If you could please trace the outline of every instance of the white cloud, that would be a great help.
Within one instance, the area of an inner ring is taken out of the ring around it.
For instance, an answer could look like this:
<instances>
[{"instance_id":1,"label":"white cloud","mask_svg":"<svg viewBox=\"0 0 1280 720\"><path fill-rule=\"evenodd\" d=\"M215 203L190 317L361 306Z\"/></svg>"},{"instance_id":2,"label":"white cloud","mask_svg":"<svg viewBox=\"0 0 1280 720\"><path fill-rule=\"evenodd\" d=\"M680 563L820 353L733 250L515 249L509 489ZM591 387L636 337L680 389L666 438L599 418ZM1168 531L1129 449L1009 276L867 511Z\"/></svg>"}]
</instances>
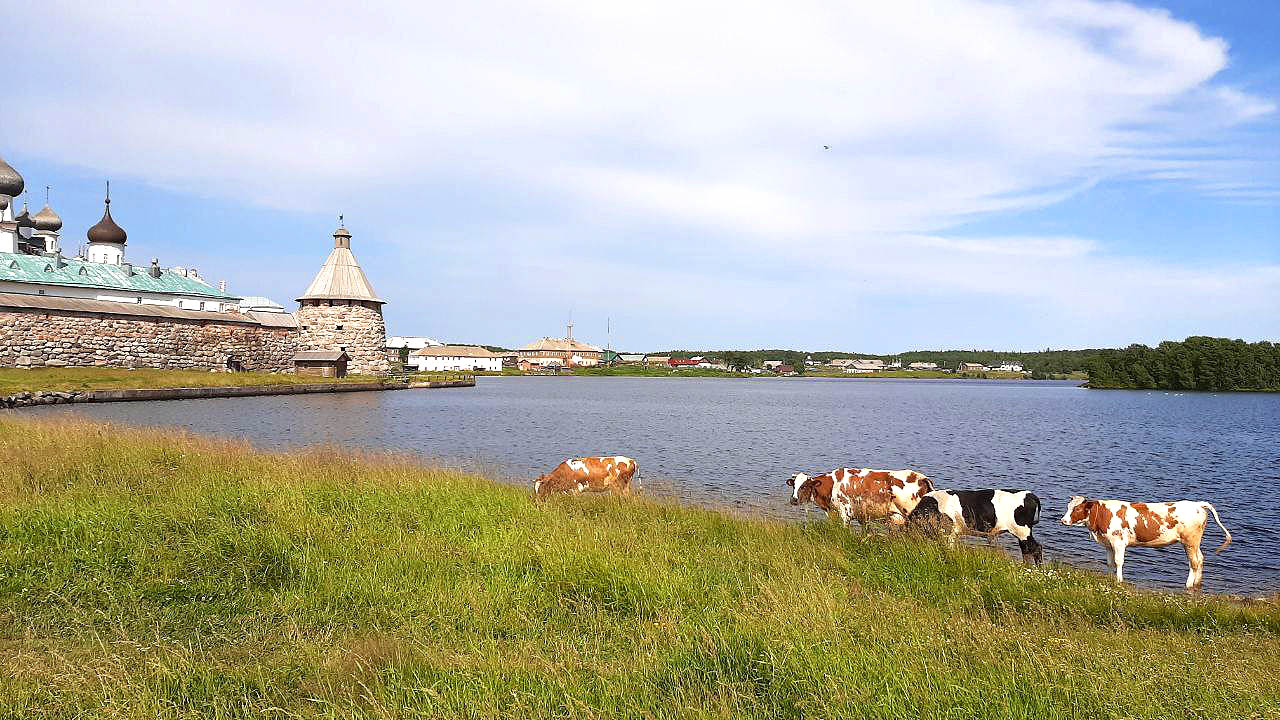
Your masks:
<instances>
[{"instance_id":1,"label":"white cloud","mask_svg":"<svg viewBox=\"0 0 1280 720\"><path fill-rule=\"evenodd\" d=\"M507 198L535 197L563 220L542 251L572 253L583 269L632 267L648 288L705 287L724 292L786 292L769 274L783 267L795 275L875 270L870 295L922 276L932 287L967 293L997 286L1072 319L1113 281L1162 294L1180 268L1107 254L1100 240L1073 237L949 239L945 229L969 218L1054 203L1110 177L1136 177L1199 188L1208 195L1269 201L1279 188L1274 171L1259 172L1231 132L1276 112L1272 101L1214 80L1228 64L1228 45L1161 10L1086 0L1022 3L946 0L882 3L768 2L312 3L291 7L225 0L174 4L46 2L10 9L17 26L58 28L42 38L40 52L20 55L11 92L24 100L6 107L4 140L51 159L194 193L290 209L386 207L384 233L407 226L424 193L450 182ZM1201 308L1217 289L1201 267L1160 301ZM619 254L623 243L600 236L631 223L656 227L646 254ZM743 255L727 262L704 259L677 267L666 259L692 237L719 253ZM1245 278L1257 292L1274 293L1275 277L1265 271ZM489 253L511 252L477 240Z\"/></svg>"}]
</instances>

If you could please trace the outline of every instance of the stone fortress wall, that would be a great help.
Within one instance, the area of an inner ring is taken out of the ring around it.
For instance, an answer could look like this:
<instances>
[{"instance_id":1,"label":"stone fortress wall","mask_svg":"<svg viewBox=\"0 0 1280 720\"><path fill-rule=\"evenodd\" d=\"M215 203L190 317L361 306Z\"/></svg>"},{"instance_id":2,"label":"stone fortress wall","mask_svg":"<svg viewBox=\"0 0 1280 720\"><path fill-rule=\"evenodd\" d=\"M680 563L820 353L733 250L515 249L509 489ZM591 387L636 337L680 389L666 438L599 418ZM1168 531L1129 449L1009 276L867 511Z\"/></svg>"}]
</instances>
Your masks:
<instances>
[{"instance_id":1,"label":"stone fortress wall","mask_svg":"<svg viewBox=\"0 0 1280 720\"><path fill-rule=\"evenodd\" d=\"M243 370L262 372L293 372L293 356L299 350L297 330L289 327L269 327L249 321L140 316L61 310L0 307L0 367L106 367L227 370L229 358L238 361Z\"/></svg>"},{"instance_id":2,"label":"stone fortress wall","mask_svg":"<svg viewBox=\"0 0 1280 720\"><path fill-rule=\"evenodd\" d=\"M349 355L348 371L354 374L382 374L391 370L386 348L386 332L385 323L379 304L356 300L304 300L295 315L298 327L299 346L304 349L341 349Z\"/></svg>"}]
</instances>

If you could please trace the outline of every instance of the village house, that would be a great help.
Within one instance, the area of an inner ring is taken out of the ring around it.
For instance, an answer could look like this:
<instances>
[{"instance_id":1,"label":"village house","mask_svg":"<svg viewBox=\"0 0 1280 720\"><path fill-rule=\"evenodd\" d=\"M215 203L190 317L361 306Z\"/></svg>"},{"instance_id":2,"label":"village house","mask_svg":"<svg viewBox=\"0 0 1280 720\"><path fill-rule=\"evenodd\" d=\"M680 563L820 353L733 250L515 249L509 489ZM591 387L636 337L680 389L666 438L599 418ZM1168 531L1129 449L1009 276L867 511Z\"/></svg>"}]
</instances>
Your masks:
<instances>
[{"instance_id":1,"label":"village house","mask_svg":"<svg viewBox=\"0 0 1280 720\"><path fill-rule=\"evenodd\" d=\"M911 370L936 370L938 367L937 363L929 362L912 362L907 367Z\"/></svg>"},{"instance_id":2,"label":"village house","mask_svg":"<svg viewBox=\"0 0 1280 720\"><path fill-rule=\"evenodd\" d=\"M984 372L988 370L984 365L977 363L961 363L957 370L960 372Z\"/></svg>"},{"instance_id":3,"label":"village house","mask_svg":"<svg viewBox=\"0 0 1280 720\"><path fill-rule=\"evenodd\" d=\"M667 366L672 357L664 355L646 355L644 359L644 364L649 367Z\"/></svg>"}]
</instances>

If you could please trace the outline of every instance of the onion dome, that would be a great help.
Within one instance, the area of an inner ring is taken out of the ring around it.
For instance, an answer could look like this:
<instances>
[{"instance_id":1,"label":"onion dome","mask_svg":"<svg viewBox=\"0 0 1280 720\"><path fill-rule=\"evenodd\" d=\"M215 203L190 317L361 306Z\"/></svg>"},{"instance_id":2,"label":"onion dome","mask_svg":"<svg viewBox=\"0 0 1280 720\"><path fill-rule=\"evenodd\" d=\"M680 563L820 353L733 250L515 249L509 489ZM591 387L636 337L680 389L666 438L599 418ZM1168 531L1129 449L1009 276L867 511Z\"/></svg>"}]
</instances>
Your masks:
<instances>
[{"instance_id":1,"label":"onion dome","mask_svg":"<svg viewBox=\"0 0 1280 720\"><path fill-rule=\"evenodd\" d=\"M10 198L6 195L0 194L0 213L9 208L10 203Z\"/></svg>"},{"instance_id":2,"label":"onion dome","mask_svg":"<svg viewBox=\"0 0 1280 720\"><path fill-rule=\"evenodd\" d=\"M105 200L104 214L101 220L87 231L87 237L90 243L126 244L127 233L115 223L110 212L109 193Z\"/></svg>"},{"instance_id":3,"label":"onion dome","mask_svg":"<svg viewBox=\"0 0 1280 720\"><path fill-rule=\"evenodd\" d=\"M0 195L5 195L11 197L15 197L21 194L25 188L25 184L22 177L15 169L0 158Z\"/></svg>"},{"instance_id":4,"label":"onion dome","mask_svg":"<svg viewBox=\"0 0 1280 720\"><path fill-rule=\"evenodd\" d=\"M42 210L32 217L33 222L36 230L55 232L61 229L63 225L62 219L46 204Z\"/></svg>"},{"instance_id":5,"label":"onion dome","mask_svg":"<svg viewBox=\"0 0 1280 720\"><path fill-rule=\"evenodd\" d=\"M18 229L29 228L34 228L34 224L31 217L28 209L25 203L21 211L14 219L16 221Z\"/></svg>"}]
</instances>

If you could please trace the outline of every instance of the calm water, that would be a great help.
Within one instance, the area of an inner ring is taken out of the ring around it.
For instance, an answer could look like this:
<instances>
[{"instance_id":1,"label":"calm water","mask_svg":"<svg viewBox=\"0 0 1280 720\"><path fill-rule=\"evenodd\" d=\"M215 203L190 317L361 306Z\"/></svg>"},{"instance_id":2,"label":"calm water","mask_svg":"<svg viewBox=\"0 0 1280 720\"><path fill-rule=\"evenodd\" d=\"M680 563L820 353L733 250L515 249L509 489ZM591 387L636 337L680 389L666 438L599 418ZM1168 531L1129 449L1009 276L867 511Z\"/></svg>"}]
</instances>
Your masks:
<instances>
[{"instance_id":1,"label":"calm water","mask_svg":"<svg viewBox=\"0 0 1280 720\"><path fill-rule=\"evenodd\" d=\"M411 452L513 481L526 481L570 456L625 453L639 460L641 487L675 495L683 501L798 518L804 513L788 506L785 479L797 471L823 471L841 466L918 469L943 488L1013 487L1035 490L1046 507L1037 533L1050 557L1105 571L1105 555L1082 528L1064 528L1057 522L1070 495L1154 501L1200 498L1214 503L1236 542L1222 556L1210 554L1222 538L1215 525L1206 532L1205 590L1254 594L1280 590L1280 395L1088 391L1069 383L791 379L535 378L479 378L477 388L69 406L34 409L35 414L75 413L134 424L174 425L200 432L246 437L264 448L328 443ZM1180 588L1187 572L1181 545L1162 550L1134 549L1126 557L1126 578L1141 584ZM1000 543L1010 550L1017 546L1007 535Z\"/></svg>"}]
</instances>

